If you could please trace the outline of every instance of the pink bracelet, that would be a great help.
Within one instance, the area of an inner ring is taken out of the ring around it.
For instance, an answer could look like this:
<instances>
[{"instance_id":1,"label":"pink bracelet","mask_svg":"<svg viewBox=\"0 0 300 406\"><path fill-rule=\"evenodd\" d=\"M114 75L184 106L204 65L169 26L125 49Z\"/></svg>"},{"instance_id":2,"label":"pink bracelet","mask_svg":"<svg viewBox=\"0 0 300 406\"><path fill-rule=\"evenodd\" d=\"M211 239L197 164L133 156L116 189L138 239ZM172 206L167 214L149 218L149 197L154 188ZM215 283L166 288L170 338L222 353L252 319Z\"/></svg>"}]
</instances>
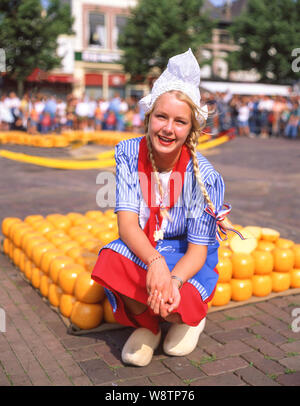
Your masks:
<instances>
[{"instance_id":1,"label":"pink bracelet","mask_svg":"<svg viewBox=\"0 0 300 406\"><path fill-rule=\"evenodd\" d=\"M151 256L149 261L148 262L147 269L149 269L152 264L157 261L163 258L163 256L159 254L153 254L155 255Z\"/></svg>"}]
</instances>

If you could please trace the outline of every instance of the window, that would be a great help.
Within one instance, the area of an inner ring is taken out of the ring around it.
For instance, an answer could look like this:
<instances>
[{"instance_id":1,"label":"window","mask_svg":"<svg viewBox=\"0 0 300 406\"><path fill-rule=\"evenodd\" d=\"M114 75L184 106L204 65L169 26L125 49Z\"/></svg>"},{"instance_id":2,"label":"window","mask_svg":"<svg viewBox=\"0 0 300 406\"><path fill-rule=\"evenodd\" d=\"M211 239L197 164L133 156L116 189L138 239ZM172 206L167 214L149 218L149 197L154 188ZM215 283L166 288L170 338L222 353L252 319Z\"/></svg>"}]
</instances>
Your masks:
<instances>
[{"instance_id":1,"label":"window","mask_svg":"<svg viewBox=\"0 0 300 406\"><path fill-rule=\"evenodd\" d=\"M125 26L127 22L127 16L117 15L115 17L115 23L113 31L113 43L115 48L118 48L118 41L119 37L122 33Z\"/></svg>"},{"instance_id":2,"label":"window","mask_svg":"<svg viewBox=\"0 0 300 406\"><path fill-rule=\"evenodd\" d=\"M85 89L85 94L90 98L94 99L98 99L103 97L103 91L102 87L98 86L86 86Z\"/></svg>"},{"instance_id":3,"label":"window","mask_svg":"<svg viewBox=\"0 0 300 406\"><path fill-rule=\"evenodd\" d=\"M106 31L105 20L105 16L104 14L96 13L90 13L89 16L89 45L94 47L101 48L107 48L107 40Z\"/></svg>"},{"instance_id":4,"label":"window","mask_svg":"<svg viewBox=\"0 0 300 406\"><path fill-rule=\"evenodd\" d=\"M225 33L220 33L220 35L219 39L220 43L224 44L228 44L230 42L230 38L229 34Z\"/></svg>"}]
</instances>

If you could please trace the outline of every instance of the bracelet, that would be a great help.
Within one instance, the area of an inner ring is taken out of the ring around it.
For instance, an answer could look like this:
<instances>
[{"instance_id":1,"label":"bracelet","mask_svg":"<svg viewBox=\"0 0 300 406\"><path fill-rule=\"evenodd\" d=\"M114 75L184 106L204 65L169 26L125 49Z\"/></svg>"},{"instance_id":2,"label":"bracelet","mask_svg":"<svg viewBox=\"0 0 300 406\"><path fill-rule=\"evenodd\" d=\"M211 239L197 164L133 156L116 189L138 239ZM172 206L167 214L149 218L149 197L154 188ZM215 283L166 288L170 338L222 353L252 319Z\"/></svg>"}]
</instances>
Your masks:
<instances>
[{"instance_id":1,"label":"bracelet","mask_svg":"<svg viewBox=\"0 0 300 406\"><path fill-rule=\"evenodd\" d=\"M180 283L179 288L178 286L179 291L183 285L183 281L180 277L173 275L172 274L171 278L179 281Z\"/></svg>"},{"instance_id":2,"label":"bracelet","mask_svg":"<svg viewBox=\"0 0 300 406\"><path fill-rule=\"evenodd\" d=\"M158 260L162 259L164 257L158 253L159 254L155 254L151 256L148 262L147 269L149 269L152 264Z\"/></svg>"}]
</instances>

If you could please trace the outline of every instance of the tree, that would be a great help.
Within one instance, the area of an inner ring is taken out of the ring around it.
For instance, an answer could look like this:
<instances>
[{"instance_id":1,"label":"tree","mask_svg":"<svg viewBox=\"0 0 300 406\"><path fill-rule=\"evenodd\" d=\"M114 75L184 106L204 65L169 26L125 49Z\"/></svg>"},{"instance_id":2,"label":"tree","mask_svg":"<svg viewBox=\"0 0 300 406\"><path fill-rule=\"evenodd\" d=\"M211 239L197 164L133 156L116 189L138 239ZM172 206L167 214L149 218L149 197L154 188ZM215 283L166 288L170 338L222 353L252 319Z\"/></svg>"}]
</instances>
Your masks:
<instances>
[{"instance_id":1,"label":"tree","mask_svg":"<svg viewBox=\"0 0 300 406\"><path fill-rule=\"evenodd\" d=\"M19 96L23 93L24 81L32 72L36 68L47 71L59 66L62 58L57 56L57 37L61 34L72 34L71 28L73 23L69 5L61 4L59 0L49 0L47 9L43 9L40 0L0 0L0 48L5 49L6 61L6 74L17 81L18 92Z\"/></svg>"},{"instance_id":2,"label":"tree","mask_svg":"<svg viewBox=\"0 0 300 406\"><path fill-rule=\"evenodd\" d=\"M297 55L292 55L294 49L300 48L300 0L249 0L245 11L235 20L229 29L236 43L240 46L240 50L230 54L228 60L230 70L247 70L255 68L261 77L261 81L269 82L284 83L288 84L300 78L299 69L293 69L293 61Z\"/></svg>"},{"instance_id":3,"label":"tree","mask_svg":"<svg viewBox=\"0 0 300 406\"><path fill-rule=\"evenodd\" d=\"M176 54L187 51L190 47L195 53L201 44L209 42L211 38L211 31L214 24L206 14L202 14L201 11L203 0L140 0L137 6L131 10L131 13L120 37L118 45L124 52L121 62L126 72L131 74L132 80L138 77L144 79L152 68L156 67L161 70L165 68L170 57Z\"/></svg>"}]
</instances>

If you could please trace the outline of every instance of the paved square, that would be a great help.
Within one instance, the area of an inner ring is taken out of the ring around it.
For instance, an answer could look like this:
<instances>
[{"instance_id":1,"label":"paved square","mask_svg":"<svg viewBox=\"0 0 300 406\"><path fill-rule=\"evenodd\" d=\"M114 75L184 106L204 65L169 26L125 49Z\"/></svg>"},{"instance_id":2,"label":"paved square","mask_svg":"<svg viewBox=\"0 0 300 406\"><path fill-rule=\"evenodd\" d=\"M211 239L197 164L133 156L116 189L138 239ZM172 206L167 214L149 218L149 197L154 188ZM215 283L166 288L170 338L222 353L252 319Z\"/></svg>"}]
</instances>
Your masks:
<instances>
[{"instance_id":1,"label":"paved square","mask_svg":"<svg viewBox=\"0 0 300 406\"><path fill-rule=\"evenodd\" d=\"M300 293L231 309L208 313L207 326L194 352L186 357L174 358L165 355L160 344L150 365L143 368L124 366L120 358L121 347L131 332L130 328L78 336L70 335L61 319L21 277L19 272L5 255L0 254L0 307L6 311L6 332L0 332L0 386L21 385L58 385L143 386L147 385L164 386L259 386L300 386L300 333L291 331L292 310L300 307ZM226 188L225 202L231 202L233 209L230 217L234 224L265 226L277 229L283 237L300 243L299 203L300 199L300 175L299 170L300 142L281 139L236 139L204 154L224 177ZM9 216L24 218L30 214L40 214L80 212L97 209L96 194L99 188L95 181L99 171L63 171L15 162L0 158L0 221ZM6 146L2 148L34 155L65 157L70 155L67 149L45 149L17 146Z\"/></svg>"}]
</instances>

